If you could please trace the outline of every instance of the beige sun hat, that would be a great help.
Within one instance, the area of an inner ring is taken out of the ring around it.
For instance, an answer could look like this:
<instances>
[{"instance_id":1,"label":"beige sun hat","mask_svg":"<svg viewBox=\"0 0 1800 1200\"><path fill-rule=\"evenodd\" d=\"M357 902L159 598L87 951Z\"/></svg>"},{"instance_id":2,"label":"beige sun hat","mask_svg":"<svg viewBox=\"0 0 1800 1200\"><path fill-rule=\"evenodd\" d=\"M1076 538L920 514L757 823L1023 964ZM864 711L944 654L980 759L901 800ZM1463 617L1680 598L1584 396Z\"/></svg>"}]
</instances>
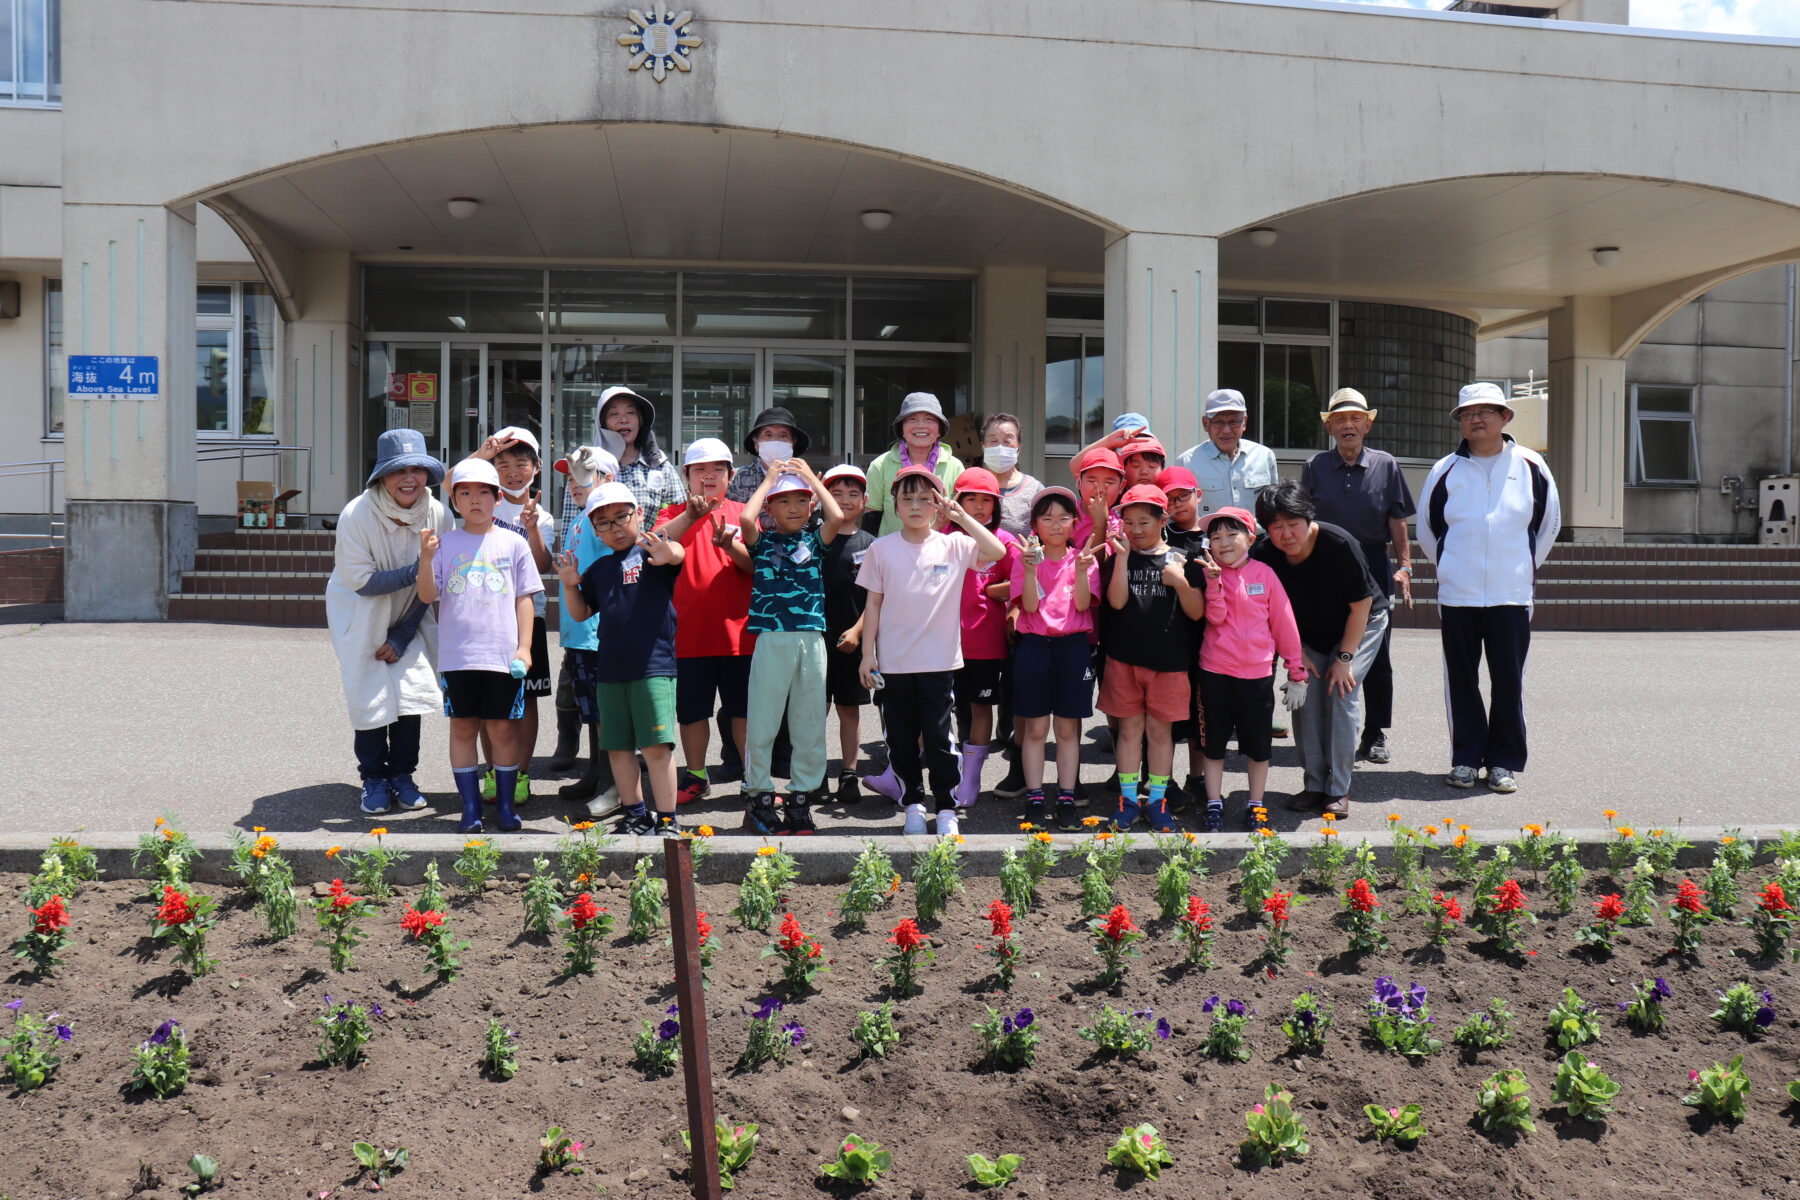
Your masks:
<instances>
[{"instance_id":1,"label":"beige sun hat","mask_svg":"<svg viewBox=\"0 0 1800 1200\"><path fill-rule=\"evenodd\" d=\"M1352 388L1342 388L1333 393L1329 399L1327 409L1320 414L1322 421L1328 421L1332 416L1344 413L1359 413L1368 417L1371 422L1376 419L1378 410L1370 408L1363 394Z\"/></svg>"}]
</instances>

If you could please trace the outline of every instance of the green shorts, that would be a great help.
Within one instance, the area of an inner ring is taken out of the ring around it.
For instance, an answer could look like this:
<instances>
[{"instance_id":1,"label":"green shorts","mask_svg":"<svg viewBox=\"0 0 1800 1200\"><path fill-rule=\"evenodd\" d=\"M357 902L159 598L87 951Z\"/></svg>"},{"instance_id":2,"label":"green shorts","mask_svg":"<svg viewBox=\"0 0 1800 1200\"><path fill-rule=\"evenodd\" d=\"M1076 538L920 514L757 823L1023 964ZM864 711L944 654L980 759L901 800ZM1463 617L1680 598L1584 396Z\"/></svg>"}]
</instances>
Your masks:
<instances>
[{"instance_id":1,"label":"green shorts","mask_svg":"<svg viewBox=\"0 0 1800 1200\"><path fill-rule=\"evenodd\" d=\"M675 714L676 678L659 676L625 683L599 682L597 692L601 748L608 751L630 751L656 745L673 745L675 741Z\"/></svg>"}]
</instances>

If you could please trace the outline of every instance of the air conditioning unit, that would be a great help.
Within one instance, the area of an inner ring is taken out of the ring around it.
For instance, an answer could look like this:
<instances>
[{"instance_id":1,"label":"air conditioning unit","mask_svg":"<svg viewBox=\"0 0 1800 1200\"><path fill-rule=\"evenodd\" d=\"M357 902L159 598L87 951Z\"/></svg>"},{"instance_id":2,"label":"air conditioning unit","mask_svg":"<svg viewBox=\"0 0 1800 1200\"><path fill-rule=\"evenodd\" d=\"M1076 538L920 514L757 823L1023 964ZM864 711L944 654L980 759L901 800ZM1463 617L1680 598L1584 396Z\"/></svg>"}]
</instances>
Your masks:
<instances>
[{"instance_id":1,"label":"air conditioning unit","mask_svg":"<svg viewBox=\"0 0 1800 1200\"><path fill-rule=\"evenodd\" d=\"M1800 476L1788 475L1765 477L1760 484L1758 507L1760 535L1758 544L1770 546L1800 546Z\"/></svg>"}]
</instances>

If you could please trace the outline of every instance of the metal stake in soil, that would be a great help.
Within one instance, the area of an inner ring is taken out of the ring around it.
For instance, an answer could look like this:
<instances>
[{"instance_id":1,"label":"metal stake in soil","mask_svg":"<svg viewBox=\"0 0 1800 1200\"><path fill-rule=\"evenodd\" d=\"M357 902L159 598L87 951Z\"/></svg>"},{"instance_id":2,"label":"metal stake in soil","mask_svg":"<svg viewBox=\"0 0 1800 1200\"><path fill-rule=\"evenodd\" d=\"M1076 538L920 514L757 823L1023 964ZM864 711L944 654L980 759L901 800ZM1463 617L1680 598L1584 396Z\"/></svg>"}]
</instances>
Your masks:
<instances>
[{"instance_id":1,"label":"metal stake in soil","mask_svg":"<svg viewBox=\"0 0 1800 1200\"><path fill-rule=\"evenodd\" d=\"M700 955L697 930L691 847L684 838L665 838L664 844L681 1032L683 1072L690 1134L693 1193L699 1200L721 1200L716 1131Z\"/></svg>"}]
</instances>

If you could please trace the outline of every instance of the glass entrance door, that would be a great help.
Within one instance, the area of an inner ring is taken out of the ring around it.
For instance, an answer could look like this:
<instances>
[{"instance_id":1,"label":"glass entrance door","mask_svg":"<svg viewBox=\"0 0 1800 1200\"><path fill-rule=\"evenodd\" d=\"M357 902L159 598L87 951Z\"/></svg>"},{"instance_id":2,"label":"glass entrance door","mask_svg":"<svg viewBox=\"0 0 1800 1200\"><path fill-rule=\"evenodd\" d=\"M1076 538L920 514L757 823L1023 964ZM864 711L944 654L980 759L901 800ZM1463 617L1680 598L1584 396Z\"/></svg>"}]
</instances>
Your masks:
<instances>
[{"instance_id":1,"label":"glass entrance door","mask_svg":"<svg viewBox=\"0 0 1800 1200\"><path fill-rule=\"evenodd\" d=\"M678 462L678 451L673 442L674 415L667 400L673 388L673 352L664 345L554 345L551 350L552 384L552 428L555 432L554 453L559 457L574 447L595 442L598 397L608 388L621 385L630 387L650 400L657 410L654 428L661 448Z\"/></svg>"},{"instance_id":2,"label":"glass entrance door","mask_svg":"<svg viewBox=\"0 0 1800 1200\"><path fill-rule=\"evenodd\" d=\"M763 363L760 349L685 351L681 363L682 419L680 434L683 447L700 438L719 438L736 454L742 454L742 445L758 403Z\"/></svg>"}]
</instances>

